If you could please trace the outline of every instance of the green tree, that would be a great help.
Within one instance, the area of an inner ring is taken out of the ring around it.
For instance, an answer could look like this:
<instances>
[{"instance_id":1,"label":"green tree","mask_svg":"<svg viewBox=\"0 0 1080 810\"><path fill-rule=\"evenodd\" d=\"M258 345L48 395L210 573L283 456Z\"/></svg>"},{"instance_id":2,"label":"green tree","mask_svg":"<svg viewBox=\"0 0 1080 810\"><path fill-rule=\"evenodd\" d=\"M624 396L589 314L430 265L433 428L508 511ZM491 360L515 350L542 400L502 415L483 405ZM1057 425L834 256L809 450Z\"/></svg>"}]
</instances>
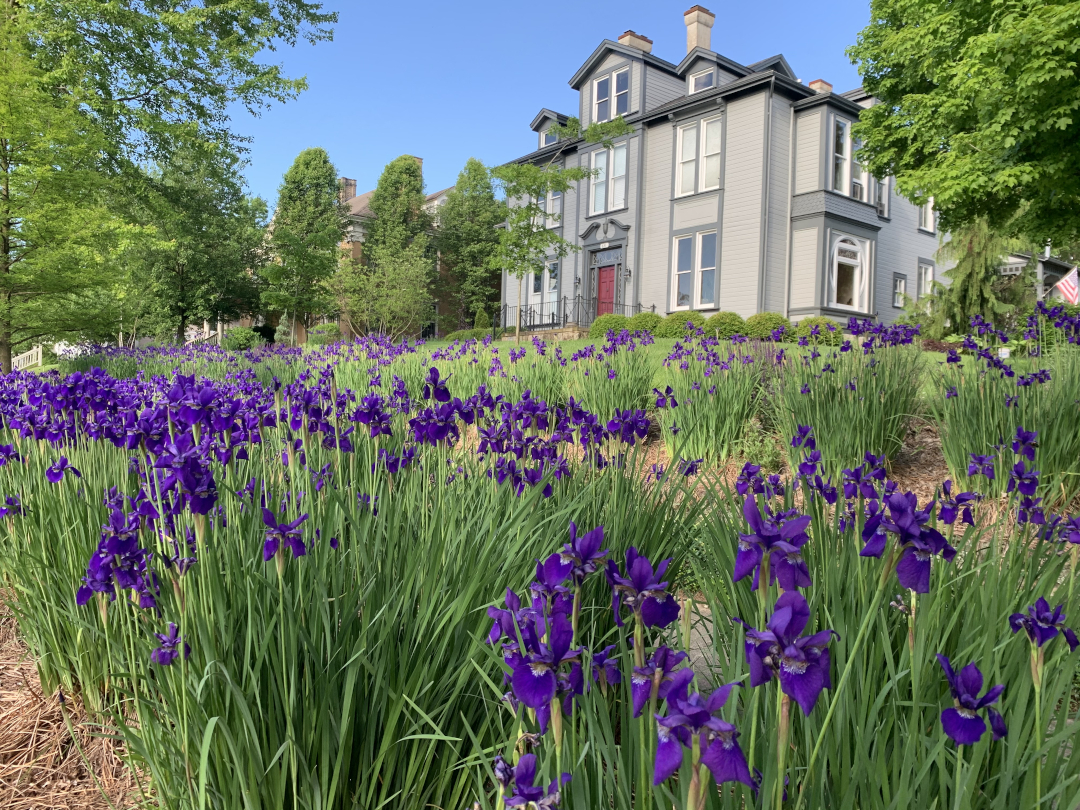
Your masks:
<instances>
[{"instance_id":1,"label":"green tree","mask_svg":"<svg viewBox=\"0 0 1080 810\"><path fill-rule=\"evenodd\" d=\"M522 285L526 275L542 273L549 258L561 260L570 252L581 249L562 237L553 226L561 221L561 214L546 212L546 201L551 193L565 194L574 189L578 182L591 176L593 172L583 167L564 167L559 165L563 150L559 149L544 165L529 163L509 163L491 170L508 204L506 224L499 232L498 249L489 257L489 267L517 279L519 288L518 301L522 300ZM579 140L611 146L613 138L632 132L633 128L620 116L613 121L591 125L583 130L578 119L570 118L565 126L553 128L558 138L567 145ZM516 338L520 339L520 319L518 319Z\"/></svg>"},{"instance_id":2,"label":"green tree","mask_svg":"<svg viewBox=\"0 0 1080 810\"><path fill-rule=\"evenodd\" d=\"M141 234L114 216L109 206L109 195L118 191L111 178L100 170L109 145L99 128L81 112L83 99L77 88L61 93L53 77L39 68L32 58L30 18L20 6L0 5L0 367L10 372L12 355L43 340L76 337L86 313L79 305L81 296L110 284L109 263L115 251Z\"/></svg>"},{"instance_id":3,"label":"green tree","mask_svg":"<svg viewBox=\"0 0 1080 810\"><path fill-rule=\"evenodd\" d=\"M496 197L489 170L478 159L470 158L458 176L456 185L438 211L435 244L445 269L436 281L440 299L450 302L461 321L470 322L480 310L491 315L499 299L499 271L491 266L490 259L498 248L499 240L498 226L506 219L506 204Z\"/></svg>"},{"instance_id":4,"label":"green tree","mask_svg":"<svg viewBox=\"0 0 1080 810\"><path fill-rule=\"evenodd\" d=\"M432 219L424 209L425 199L421 166L416 158L406 155L395 159L385 167L369 203L374 219L369 224L364 238L362 262L345 262L333 285L353 332L377 332L393 337L418 333L431 318L433 301L431 292L434 279L434 261L428 237Z\"/></svg>"},{"instance_id":5,"label":"green tree","mask_svg":"<svg viewBox=\"0 0 1080 810\"><path fill-rule=\"evenodd\" d=\"M259 299L255 276L265 261L266 204L260 199L250 199L243 194L235 156L212 153L176 155L167 168L148 177L131 213L133 218L154 228L154 239L144 241L126 256L131 288L143 294L126 299L140 302L140 308L129 315L129 332L136 317L144 321L144 330L173 337L182 344L188 324L204 320L230 319L258 311Z\"/></svg>"},{"instance_id":6,"label":"green tree","mask_svg":"<svg viewBox=\"0 0 1080 810\"><path fill-rule=\"evenodd\" d=\"M332 303L326 284L336 271L343 253L341 246L347 223L347 211L342 200L337 173L326 152L320 148L309 148L300 153L286 174L279 190L277 207L271 226L270 246L273 259L262 268L266 287L262 294L262 301L268 309L281 313L290 323L290 333L295 341L295 322L299 321L306 327L312 325L316 317L325 313Z\"/></svg>"},{"instance_id":7,"label":"green tree","mask_svg":"<svg viewBox=\"0 0 1080 810\"><path fill-rule=\"evenodd\" d=\"M871 21L848 53L859 66L865 90L881 101L864 112L853 133L863 141L859 159L876 177L895 176L899 193L920 204L932 196L944 230L953 231L985 219L990 227L1041 244L1075 242L1080 236L1080 58L1080 0L871 0Z\"/></svg>"}]
</instances>

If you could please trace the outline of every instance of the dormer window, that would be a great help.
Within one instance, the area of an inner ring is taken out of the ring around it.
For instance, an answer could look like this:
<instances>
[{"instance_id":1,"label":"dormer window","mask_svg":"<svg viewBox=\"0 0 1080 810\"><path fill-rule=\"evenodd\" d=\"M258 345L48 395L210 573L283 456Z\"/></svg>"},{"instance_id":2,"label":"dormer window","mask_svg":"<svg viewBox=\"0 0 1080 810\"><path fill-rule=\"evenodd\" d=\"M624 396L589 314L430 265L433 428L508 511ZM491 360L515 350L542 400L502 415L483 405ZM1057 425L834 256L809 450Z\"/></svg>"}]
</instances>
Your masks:
<instances>
[{"instance_id":1,"label":"dormer window","mask_svg":"<svg viewBox=\"0 0 1080 810\"><path fill-rule=\"evenodd\" d=\"M710 88L714 86L714 71L710 69L690 75L690 94L694 94Z\"/></svg>"},{"instance_id":2,"label":"dormer window","mask_svg":"<svg viewBox=\"0 0 1080 810\"><path fill-rule=\"evenodd\" d=\"M540 146L543 147L551 145L558 141L558 137L551 127L545 130L540 133Z\"/></svg>"},{"instance_id":3,"label":"dormer window","mask_svg":"<svg viewBox=\"0 0 1080 810\"><path fill-rule=\"evenodd\" d=\"M629 69L625 68L609 76L602 77L594 82L594 121L599 122L605 122L617 116L626 114L629 110Z\"/></svg>"}]
</instances>

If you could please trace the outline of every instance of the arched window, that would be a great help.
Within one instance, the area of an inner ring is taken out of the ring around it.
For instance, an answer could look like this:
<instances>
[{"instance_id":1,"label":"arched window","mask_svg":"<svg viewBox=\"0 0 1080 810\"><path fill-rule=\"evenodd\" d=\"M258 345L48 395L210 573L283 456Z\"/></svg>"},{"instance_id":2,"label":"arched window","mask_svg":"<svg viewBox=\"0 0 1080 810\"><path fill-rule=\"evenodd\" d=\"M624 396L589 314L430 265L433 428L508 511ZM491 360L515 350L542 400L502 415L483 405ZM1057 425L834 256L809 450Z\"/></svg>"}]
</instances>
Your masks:
<instances>
[{"instance_id":1,"label":"arched window","mask_svg":"<svg viewBox=\"0 0 1080 810\"><path fill-rule=\"evenodd\" d=\"M835 238L831 258L830 287L831 305L861 311L867 311L867 302L866 298L868 270L867 253L864 243L852 237L840 236Z\"/></svg>"}]
</instances>

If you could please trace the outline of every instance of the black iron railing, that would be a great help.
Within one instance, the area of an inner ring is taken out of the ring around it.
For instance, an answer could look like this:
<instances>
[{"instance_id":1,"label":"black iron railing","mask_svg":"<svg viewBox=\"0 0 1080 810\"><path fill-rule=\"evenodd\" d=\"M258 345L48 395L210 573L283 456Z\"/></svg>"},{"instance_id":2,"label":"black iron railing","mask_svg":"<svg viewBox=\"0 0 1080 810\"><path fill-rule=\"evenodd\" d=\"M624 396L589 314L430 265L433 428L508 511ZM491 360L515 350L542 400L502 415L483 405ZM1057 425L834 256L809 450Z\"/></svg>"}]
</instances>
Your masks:
<instances>
[{"instance_id":1,"label":"black iron railing","mask_svg":"<svg viewBox=\"0 0 1080 810\"><path fill-rule=\"evenodd\" d=\"M587 298L582 296L568 297L564 296L560 299L519 306L505 305L496 314L497 321L495 326L512 329L519 327L523 331L559 329L575 326L579 328L588 328L599 315L608 314L617 314L629 317L644 311L655 311L655 305L647 308L640 304L629 305L600 302L597 297Z\"/></svg>"}]
</instances>

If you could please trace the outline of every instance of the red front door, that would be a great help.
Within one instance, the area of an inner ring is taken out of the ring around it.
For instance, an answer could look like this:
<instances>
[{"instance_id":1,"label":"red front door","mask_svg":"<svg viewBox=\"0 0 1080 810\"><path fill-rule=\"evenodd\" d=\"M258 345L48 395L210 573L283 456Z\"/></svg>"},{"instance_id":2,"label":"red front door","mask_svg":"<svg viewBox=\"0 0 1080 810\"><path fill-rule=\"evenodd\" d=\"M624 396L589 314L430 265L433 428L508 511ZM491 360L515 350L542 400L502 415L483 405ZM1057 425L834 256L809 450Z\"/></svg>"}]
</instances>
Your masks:
<instances>
[{"instance_id":1,"label":"red front door","mask_svg":"<svg viewBox=\"0 0 1080 810\"><path fill-rule=\"evenodd\" d=\"M615 266L599 267L598 288L598 306L597 315L609 314L613 313L615 289Z\"/></svg>"}]
</instances>

